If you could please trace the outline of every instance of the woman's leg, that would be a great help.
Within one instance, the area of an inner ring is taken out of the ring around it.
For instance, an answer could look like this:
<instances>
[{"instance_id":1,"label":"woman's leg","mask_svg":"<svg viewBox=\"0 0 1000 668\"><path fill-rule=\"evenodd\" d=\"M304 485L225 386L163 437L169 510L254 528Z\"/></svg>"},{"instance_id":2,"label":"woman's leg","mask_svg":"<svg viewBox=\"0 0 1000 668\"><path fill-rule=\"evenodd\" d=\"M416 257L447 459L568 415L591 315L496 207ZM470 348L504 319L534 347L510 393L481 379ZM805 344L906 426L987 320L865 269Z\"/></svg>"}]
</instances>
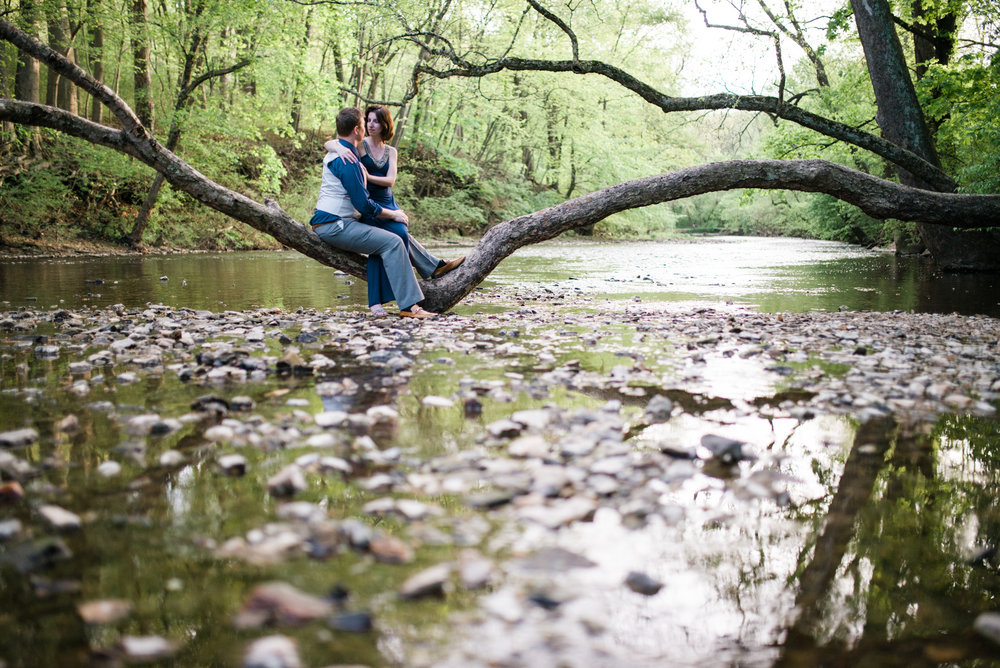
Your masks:
<instances>
[{"instance_id":1,"label":"woman's leg","mask_svg":"<svg viewBox=\"0 0 1000 668\"><path fill-rule=\"evenodd\" d=\"M370 307L379 304L383 304L394 300L395 298L387 275L381 257L374 255L369 255L366 267L366 272L368 288L368 301Z\"/></svg>"},{"instance_id":2,"label":"woman's leg","mask_svg":"<svg viewBox=\"0 0 1000 668\"><path fill-rule=\"evenodd\" d=\"M391 289L400 308L404 310L423 300L423 295L409 262L409 258L405 245L399 236L378 227L347 219L342 230L329 229L332 225L318 227L315 232L323 241L338 248L369 255L379 255L382 259Z\"/></svg>"},{"instance_id":3,"label":"woman's leg","mask_svg":"<svg viewBox=\"0 0 1000 668\"><path fill-rule=\"evenodd\" d=\"M395 299L381 258L375 257L375 263L370 255L367 267L369 290L369 306L379 303L385 303ZM377 225L382 229L393 233L400 237L409 252L411 240L408 234L408 229L405 224L396 222L388 222ZM374 297L377 301L373 301L373 285L375 286Z\"/></svg>"}]
</instances>

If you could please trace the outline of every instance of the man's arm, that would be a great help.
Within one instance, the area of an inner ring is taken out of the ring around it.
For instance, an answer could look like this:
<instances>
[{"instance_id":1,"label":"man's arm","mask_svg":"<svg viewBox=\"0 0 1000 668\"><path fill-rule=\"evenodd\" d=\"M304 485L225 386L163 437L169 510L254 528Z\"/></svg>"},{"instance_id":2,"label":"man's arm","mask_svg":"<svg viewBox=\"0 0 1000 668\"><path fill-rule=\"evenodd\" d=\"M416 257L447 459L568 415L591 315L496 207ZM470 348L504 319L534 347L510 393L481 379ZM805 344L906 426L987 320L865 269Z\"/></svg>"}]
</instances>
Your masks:
<instances>
[{"instance_id":1,"label":"man's arm","mask_svg":"<svg viewBox=\"0 0 1000 668\"><path fill-rule=\"evenodd\" d=\"M361 214L362 218L369 217L390 217L382 216L383 208L371 200L365 187L362 173L359 164L349 164L338 158L330 161L327 166L335 176L339 178L348 194L353 207Z\"/></svg>"}]
</instances>

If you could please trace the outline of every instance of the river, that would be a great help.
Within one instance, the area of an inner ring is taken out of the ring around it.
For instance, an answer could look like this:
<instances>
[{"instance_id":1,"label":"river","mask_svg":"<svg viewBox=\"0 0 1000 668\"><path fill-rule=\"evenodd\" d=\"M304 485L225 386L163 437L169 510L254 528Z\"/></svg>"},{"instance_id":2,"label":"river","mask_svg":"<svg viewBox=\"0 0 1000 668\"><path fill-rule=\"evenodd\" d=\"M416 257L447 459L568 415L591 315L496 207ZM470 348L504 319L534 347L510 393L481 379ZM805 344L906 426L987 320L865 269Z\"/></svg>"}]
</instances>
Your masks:
<instances>
[{"instance_id":1,"label":"river","mask_svg":"<svg viewBox=\"0 0 1000 668\"><path fill-rule=\"evenodd\" d=\"M475 666L640 666L991 665L1000 652L972 627L996 608L1000 424L995 416L1000 382L1000 295L993 277L936 274L927 262L830 242L785 239L715 238L663 243L554 242L520 250L447 318L422 323L364 317L364 283L289 252L4 261L0 271L0 440L25 429L35 434L0 450L0 667L158 661L160 665L239 665L252 642L275 633L294 639L301 660L266 665ZM266 602L259 586L278 581L312 597L313 617ZM419 590L409 577L444 568L443 580ZM290 496L272 481L290 470L303 477ZM68 509L79 525L61 527L49 507ZM458 244L436 249L445 258L462 253Z\"/></svg>"}]
</instances>

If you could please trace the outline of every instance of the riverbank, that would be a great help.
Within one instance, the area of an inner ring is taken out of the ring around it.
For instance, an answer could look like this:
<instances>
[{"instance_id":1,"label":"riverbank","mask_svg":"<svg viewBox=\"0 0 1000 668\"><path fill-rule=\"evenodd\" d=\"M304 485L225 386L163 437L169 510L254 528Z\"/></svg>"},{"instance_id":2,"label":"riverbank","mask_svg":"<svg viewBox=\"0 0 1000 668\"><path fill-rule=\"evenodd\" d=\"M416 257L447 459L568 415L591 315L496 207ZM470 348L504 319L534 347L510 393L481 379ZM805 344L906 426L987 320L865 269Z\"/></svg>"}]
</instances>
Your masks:
<instances>
[{"instance_id":1,"label":"riverbank","mask_svg":"<svg viewBox=\"0 0 1000 668\"><path fill-rule=\"evenodd\" d=\"M617 301L523 287L480 290L467 300L478 312L417 323L349 308L210 312L163 306L8 311L2 314L4 533L0 561L22 572L3 595L8 615L0 655L12 665L59 662L58 651L140 660L140 645L184 663L236 662L246 653L285 657L279 665L346 663L376 665L662 665L666 662L768 665L787 653L790 631L831 625L845 635L865 627L867 658L890 654L895 637L911 638L918 656L947 650L953 661L991 655L990 645L968 634L977 616L990 610L997 574L969 555L992 541L975 520L990 508L998 466L990 454L1000 390L1000 321L987 317L893 312L760 313L743 308ZM101 630L80 646L73 622L47 646L25 642L29 629L57 613ZM850 648L810 634L794 651L805 666ZM866 603L871 580L898 582L880 608ZM936 499L915 518L893 499L897 486L904 500ZM860 579L850 569L851 554L865 556L875 573ZM903 548L924 555L903 569L899 560L880 556ZM906 615L913 600L921 600L921 616ZM938 569L952 573L942 589Z\"/></svg>"}]
</instances>

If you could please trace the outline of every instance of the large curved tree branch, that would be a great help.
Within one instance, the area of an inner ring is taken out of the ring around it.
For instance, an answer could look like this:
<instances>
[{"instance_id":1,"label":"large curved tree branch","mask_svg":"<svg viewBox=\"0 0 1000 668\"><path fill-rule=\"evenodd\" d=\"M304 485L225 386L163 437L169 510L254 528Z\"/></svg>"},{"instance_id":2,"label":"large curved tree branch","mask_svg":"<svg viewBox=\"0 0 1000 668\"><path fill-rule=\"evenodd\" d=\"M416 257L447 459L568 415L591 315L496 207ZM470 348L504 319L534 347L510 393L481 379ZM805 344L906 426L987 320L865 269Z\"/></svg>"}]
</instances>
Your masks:
<instances>
[{"instance_id":1,"label":"large curved tree branch","mask_svg":"<svg viewBox=\"0 0 1000 668\"><path fill-rule=\"evenodd\" d=\"M890 218L948 226L959 225L970 228L1000 225L1000 195L964 195L921 190L885 180L823 160L747 160L712 163L626 182L591 193L543 210L506 221L490 228L460 267L434 283L434 291L428 295L426 307L432 310L445 310L462 299L504 259L520 247L553 238L566 231L586 227L618 212L717 191L752 188L792 190L827 194L857 206L870 216L881 219Z\"/></svg>"},{"instance_id":2,"label":"large curved tree branch","mask_svg":"<svg viewBox=\"0 0 1000 668\"><path fill-rule=\"evenodd\" d=\"M506 70L523 71L568 72L579 74L595 74L610 79L666 112L699 111L729 109L767 113L872 152L917 175L929 184L944 191L953 191L956 186L955 181L934 165L912 152L884 139L851 126L807 111L776 97L756 95L719 94L697 97L674 97L661 92L618 67L597 60L546 60L505 57L476 64L457 56L453 51L433 48L429 44L421 43L422 47L434 54L450 61L453 66L449 69L440 69L425 65L419 67L420 72L438 78L460 77L479 78Z\"/></svg>"}]
</instances>

